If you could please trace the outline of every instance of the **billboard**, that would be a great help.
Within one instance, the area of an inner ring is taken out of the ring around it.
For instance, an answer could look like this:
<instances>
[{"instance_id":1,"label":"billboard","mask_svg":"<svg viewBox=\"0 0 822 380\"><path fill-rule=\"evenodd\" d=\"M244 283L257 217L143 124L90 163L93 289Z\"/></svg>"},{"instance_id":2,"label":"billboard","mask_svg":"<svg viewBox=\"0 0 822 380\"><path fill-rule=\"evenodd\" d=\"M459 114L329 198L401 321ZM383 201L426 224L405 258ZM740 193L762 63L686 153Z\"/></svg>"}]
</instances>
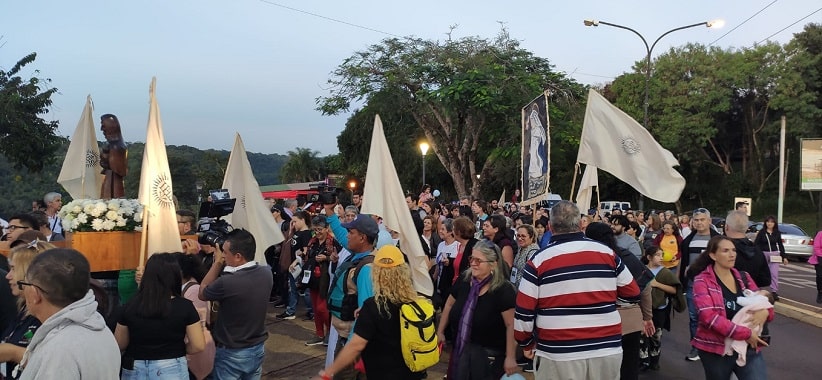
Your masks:
<instances>
[{"instance_id":1,"label":"billboard","mask_svg":"<svg viewBox=\"0 0 822 380\"><path fill-rule=\"evenodd\" d=\"M809 139L801 139L801 149L800 158L801 162L800 185L800 190L815 191L822 190L822 139L817 138Z\"/></svg>"}]
</instances>

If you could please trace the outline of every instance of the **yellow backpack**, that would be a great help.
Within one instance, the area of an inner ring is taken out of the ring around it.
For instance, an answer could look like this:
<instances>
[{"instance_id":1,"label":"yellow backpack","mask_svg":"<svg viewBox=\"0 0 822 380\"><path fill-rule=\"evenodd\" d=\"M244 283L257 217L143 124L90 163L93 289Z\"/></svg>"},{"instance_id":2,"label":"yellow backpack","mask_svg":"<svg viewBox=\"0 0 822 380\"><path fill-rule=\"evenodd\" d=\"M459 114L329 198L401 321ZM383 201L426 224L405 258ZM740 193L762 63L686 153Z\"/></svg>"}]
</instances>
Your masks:
<instances>
[{"instance_id":1,"label":"yellow backpack","mask_svg":"<svg viewBox=\"0 0 822 380\"><path fill-rule=\"evenodd\" d=\"M416 301L400 305L400 321L401 343L402 352L405 363L412 372L420 372L438 363L440 356L435 324L435 308L429 300L421 298Z\"/></svg>"}]
</instances>

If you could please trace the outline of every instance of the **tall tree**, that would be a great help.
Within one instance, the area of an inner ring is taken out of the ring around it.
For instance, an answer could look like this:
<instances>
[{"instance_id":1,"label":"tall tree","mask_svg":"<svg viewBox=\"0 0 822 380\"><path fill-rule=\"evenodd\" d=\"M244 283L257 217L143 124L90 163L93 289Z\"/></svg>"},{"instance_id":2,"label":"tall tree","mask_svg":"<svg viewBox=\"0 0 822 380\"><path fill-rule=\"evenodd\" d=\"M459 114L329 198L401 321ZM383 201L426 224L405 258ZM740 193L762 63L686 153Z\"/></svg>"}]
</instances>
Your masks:
<instances>
[{"instance_id":1,"label":"tall tree","mask_svg":"<svg viewBox=\"0 0 822 380\"><path fill-rule=\"evenodd\" d=\"M318 109L325 114L336 114L348 110L352 101L366 100L368 104L372 97L381 91L389 91L397 96L396 107L409 113L430 144L432 150L453 180L458 195L479 195L480 174L490 174L495 161L486 159L497 147L515 144L519 139L520 107L548 88L558 97L581 94L581 86L560 74L553 72L549 62L525 50L503 30L493 41L474 37L436 41L409 38L385 40L349 57L331 74L329 95L317 99ZM483 153L483 142L488 142L491 146Z\"/></svg>"},{"instance_id":2,"label":"tall tree","mask_svg":"<svg viewBox=\"0 0 822 380\"><path fill-rule=\"evenodd\" d=\"M322 159L318 157L319 152L306 148L298 148L296 150L287 152L288 158L286 162L281 169L280 177L284 183L293 182L302 182L317 181L322 179L325 173Z\"/></svg>"},{"instance_id":3,"label":"tall tree","mask_svg":"<svg viewBox=\"0 0 822 380\"><path fill-rule=\"evenodd\" d=\"M25 79L20 75L21 70L27 65L35 61L36 53L31 53L17 62L9 71L0 70L0 152L8 158L16 168L24 167L31 171L40 171L52 159L61 142L55 132L58 126L57 121L46 122L40 116L48 113L52 103L51 96L58 90L50 86L51 79L38 79L39 71L35 70L32 77Z\"/></svg>"}]
</instances>

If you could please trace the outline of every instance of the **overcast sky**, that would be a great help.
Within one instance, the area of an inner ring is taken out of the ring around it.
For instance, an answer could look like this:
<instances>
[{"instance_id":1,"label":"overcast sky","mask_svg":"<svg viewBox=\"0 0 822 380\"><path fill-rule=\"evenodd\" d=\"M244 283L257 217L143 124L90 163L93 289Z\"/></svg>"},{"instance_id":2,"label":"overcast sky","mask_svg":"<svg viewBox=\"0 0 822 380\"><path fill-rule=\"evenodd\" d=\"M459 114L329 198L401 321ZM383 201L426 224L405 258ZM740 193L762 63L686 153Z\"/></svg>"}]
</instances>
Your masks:
<instances>
[{"instance_id":1,"label":"overcast sky","mask_svg":"<svg viewBox=\"0 0 822 380\"><path fill-rule=\"evenodd\" d=\"M784 44L808 22L822 23L820 0L757 0L627 1L605 0L559 1L420 0L404 2L367 0L332 1L288 0L152 0L132 1L47 0L41 1L5 1L0 16L0 68L9 69L18 59L33 51L39 56L26 72L29 76L35 68L59 90L47 120L60 120L59 135L71 136L89 93L93 96L95 119L106 112L118 115L127 141L145 141L150 77L157 76L157 95L167 144L231 150L235 130L241 134L248 152L281 153L304 146L326 154L337 153L336 139L350 114L328 117L314 110L316 97L328 94L324 87L330 72L353 53L390 36L413 36L430 39L443 39L450 25L458 25L454 38L475 35L493 39L502 21L523 47L549 60L561 71L586 84L604 83L629 70L633 63L646 55L640 38L627 31L606 26L584 27L582 20L592 18L633 27L651 42L666 31L676 27L719 18L726 20L724 29L692 28L667 35L654 50L654 56L691 41L724 47L747 47L769 38Z\"/></svg>"}]
</instances>

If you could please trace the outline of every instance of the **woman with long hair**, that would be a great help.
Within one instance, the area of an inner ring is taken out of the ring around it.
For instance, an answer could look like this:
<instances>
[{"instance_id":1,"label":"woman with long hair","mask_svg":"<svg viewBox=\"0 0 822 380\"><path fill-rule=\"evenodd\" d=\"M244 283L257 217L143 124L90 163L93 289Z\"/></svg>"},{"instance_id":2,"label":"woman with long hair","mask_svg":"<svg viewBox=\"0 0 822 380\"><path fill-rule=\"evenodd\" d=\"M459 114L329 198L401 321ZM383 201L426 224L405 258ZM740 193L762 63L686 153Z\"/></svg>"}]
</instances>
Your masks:
<instances>
[{"instance_id":1,"label":"woman with long hair","mask_svg":"<svg viewBox=\"0 0 822 380\"><path fill-rule=\"evenodd\" d=\"M436 306L440 308L450 293L455 270L453 265L459 251L460 244L456 239L454 232L454 223L452 219L447 219L439 225L438 235L441 239L437 249L437 253L435 269L432 278L434 284L436 296L434 297Z\"/></svg>"},{"instance_id":2,"label":"woman with long hair","mask_svg":"<svg viewBox=\"0 0 822 380\"><path fill-rule=\"evenodd\" d=\"M662 224L661 220L657 214L650 213L646 221L645 228L640 239L640 244L642 245L643 251L647 251L650 247L654 245L654 242L657 237L662 234Z\"/></svg>"},{"instance_id":3,"label":"woman with long hair","mask_svg":"<svg viewBox=\"0 0 822 380\"><path fill-rule=\"evenodd\" d=\"M122 379L174 379L189 380L186 354L194 354L205 350L205 341L200 316L191 301L183 298L181 290L182 278L181 270L175 255L167 253L152 254L146 263L137 294L125 306L116 326L115 338L120 348L124 352L122 364Z\"/></svg>"},{"instance_id":4,"label":"woman with long hair","mask_svg":"<svg viewBox=\"0 0 822 380\"><path fill-rule=\"evenodd\" d=\"M445 341L445 329L450 325L456 329L456 335L449 363L448 380L485 380L498 379L504 374L513 374L518 368L515 357L516 347L513 328L516 291L505 275L505 265L499 248L491 242L484 240L476 243L468 259L470 268L453 287L451 294L447 299L437 331L439 341Z\"/></svg>"},{"instance_id":5,"label":"woman with long hair","mask_svg":"<svg viewBox=\"0 0 822 380\"><path fill-rule=\"evenodd\" d=\"M754 243L763 253L769 266L771 277L771 287L773 294L774 300L779 300L778 293L779 284L778 284L780 264L787 265L788 261L776 218L771 215L765 218L763 222L763 228L755 236Z\"/></svg>"},{"instance_id":6,"label":"woman with long hair","mask_svg":"<svg viewBox=\"0 0 822 380\"><path fill-rule=\"evenodd\" d=\"M420 203L424 203L434 199L434 197L432 193L432 189L430 184L424 184L419 195L419 201Z\"/></svg>"},{"instance_id":7,"label":"woman with long hair","mask_svg":"<svg viewBox=\"0 0 822 380\"><path fill-rule=\"evenodd\" d=\"M693 276L693 300L698 312L698 324L696 334L691 341L692 346L698 349L706 380L730 380L732 372L740 380L767 378L765 361L759 349L769 346L767 342L763 340L750 328L732 321L742 306L737 303L737 298L743 295L743 290L747 289L756 292L758 289L751 276L734 268L737 253L734 242L730 238L720 235L710 239L706 248L688 268L688 276ZM737 364L738 354L725 355L725 338L747 342L749 346L746 355L744 367ZM761 326L767 321L774 320L773 308L752 312L749 326Z\"/></svg>"},{"instance_id":8,"label":"woman with long hair","mask_svg":"<svg viewBox=\"0 0 822 380\"><path fill-rule=\"evenodd\" d=\"M407 303L417 301L418 297L411 280L410 268L406 263L402 253L396 246L386 245L379 249L375 255L371 273L374 296L365 300L360 310L351 338L335 358L334 362L319 373L320 379L331 379L338 371L355 362L358 356L361 356L365 369L366 377L374 379L414 380L423 378L425 372L411 372L404 361L400 345L400 305Z\"/></svg>"},{"instance_id":9,"label":"woman with long hair","mask_svg":"<svg viewBox=\"0 0 822 380\"><path fill-rule=\"evenodd\" d=\"M677 275L677 271L681 258L681 253L679 249L683 239L679 232L678 226L676 220L667 220L662 223L662 233L657 235L653 242L654 246L661 248L663 252L662 265ZM649 251L647 248L645 252Z\"/></svg>"},{"instance_id":10,"label":"woman with long hair","mask_svg":"<svg viewBox=\"0 0 822 380\"><path fill-rule=\"evenodd\" d=\"M511 270L510 280L514 286L515 289L518 289L522 274L528 260L530 260L540 248L537 242L537 234L536 229L531 225L525 224L518 227L516 231L516 240L519 249L514 259L514 264Z\"/></svg>"},{"instance_id":11,"label":"woman with long hair","mask_svg":"<svg viewBox=\"0 0 822 380\"><path fill-rule=\"evenodd\" d=\"M29 342L41 323L38 319L29 313L23 295L21 282L25 282L26 273L31 262L37 254L56 247L44 240L35 239L31 243L15 247L10 251L8 259L9 271L6 277L12 293L17 299L17 315L2 334L2 343L0 343L0 363L4 363L6 379L16 379L13 373L14 368L22 359Z\"/></svg>"},{"instance_id":12,"label":"woman with long hair","mask_svg":"<svg viewBox=\"0 0 822 380\"><path fill-rule=\"evenodd\" d=\"M452 285L457 282L459 275L469 268L469 260L466 258L471 255L472 250L474 246L478 241L474 236L476 231L474 222L467 217L461 216L454 220L453 229L455 238L459 243L459 250L456 257L451 264L454 270L451 281Z\"/></svg>"},{"instance_id":13,"label":"woman with long hair","mask_svg":"<svg viewBox=\"0 0 822 380\"><path fill-rule=\"evenodd\" d=\"M503 261L511 268L514 260L514 244L509 234L510 229L507 226L507 222L504 216L498 215L491 215L482 223L483 237L491 241L499 247L501 251Z\"/></svg>"}]
</instances>

